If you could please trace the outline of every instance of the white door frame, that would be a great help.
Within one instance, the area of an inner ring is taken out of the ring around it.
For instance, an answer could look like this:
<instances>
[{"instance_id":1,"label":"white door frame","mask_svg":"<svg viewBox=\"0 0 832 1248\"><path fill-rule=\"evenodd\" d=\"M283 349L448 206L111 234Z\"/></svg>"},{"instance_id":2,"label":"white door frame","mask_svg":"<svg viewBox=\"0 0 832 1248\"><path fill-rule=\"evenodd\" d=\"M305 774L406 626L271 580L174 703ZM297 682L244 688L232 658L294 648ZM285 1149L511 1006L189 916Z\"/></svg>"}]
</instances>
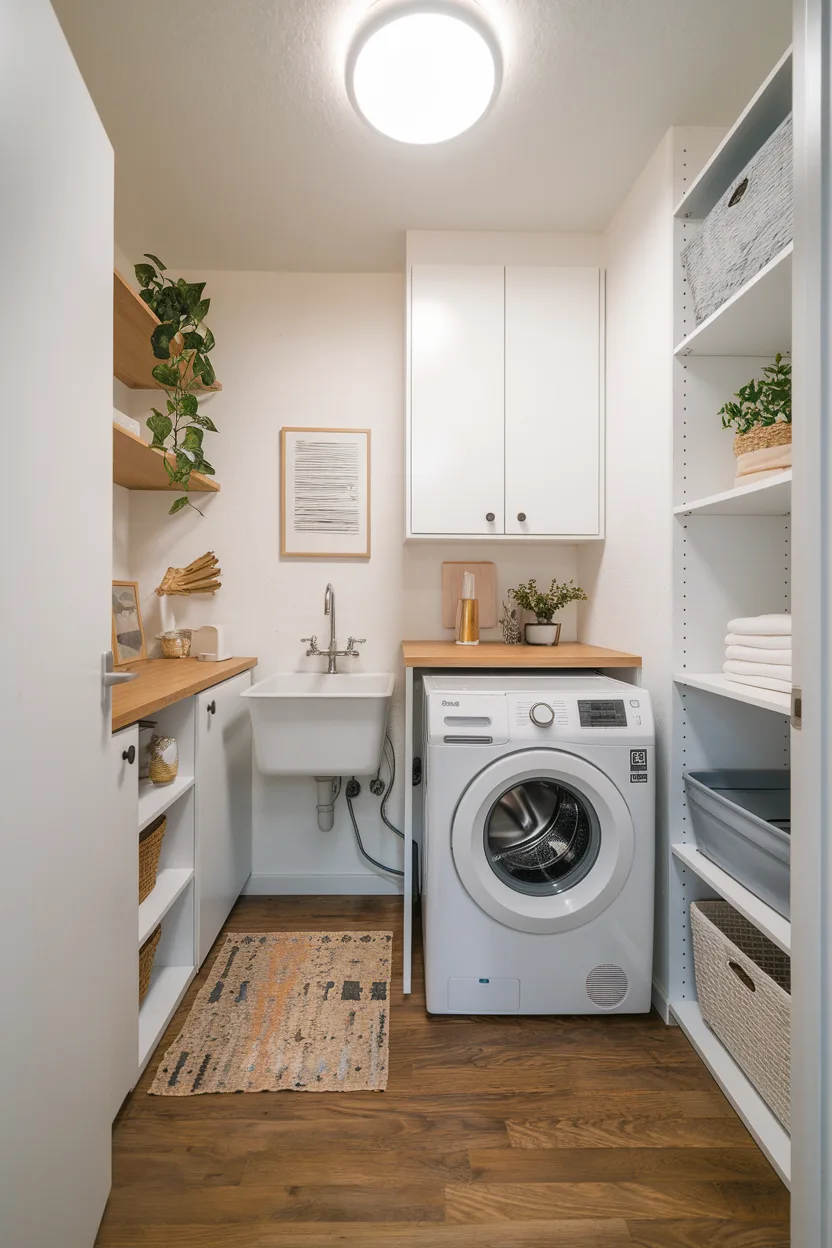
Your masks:
<instances>
[{"instance_id":1,"label":"white door frame","mask_svg":"<svg viewBox=\"0 0 832 1248\"><path fill-rule=\"evenodd\" d=\"M795 234L793 315L795 424L794 429L793 526L794 682L802 691L802 726L792 731L792 1111L792 1248L827 1248L832 1242L832 1061L832 792L832 677L832 436L832 379L828 362L832 353L832 63L832 0L795 0L794 80L795 156Z\"/></svg>"}]
</instances>

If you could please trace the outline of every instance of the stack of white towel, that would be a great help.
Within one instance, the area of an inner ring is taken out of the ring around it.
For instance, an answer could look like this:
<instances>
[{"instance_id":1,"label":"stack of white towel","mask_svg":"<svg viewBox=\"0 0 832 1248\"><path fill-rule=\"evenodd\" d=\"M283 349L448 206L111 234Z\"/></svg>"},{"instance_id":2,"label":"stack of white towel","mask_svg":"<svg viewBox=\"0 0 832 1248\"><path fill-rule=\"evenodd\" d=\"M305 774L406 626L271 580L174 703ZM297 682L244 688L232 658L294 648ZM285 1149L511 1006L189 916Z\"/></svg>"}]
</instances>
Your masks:
<instances>
[{"instance_id":1,"label":"stack of white towel","mask_svg":"<svg viewBox=\"0 0 832 1248\"><path fill-rule=\"evenodd\" d=\"M726 658L723 668L726 679L732 682L790 694L792 686L792 643L790 614L774 614L730 620L726 639Z\"/></svg>"}]
</instances>

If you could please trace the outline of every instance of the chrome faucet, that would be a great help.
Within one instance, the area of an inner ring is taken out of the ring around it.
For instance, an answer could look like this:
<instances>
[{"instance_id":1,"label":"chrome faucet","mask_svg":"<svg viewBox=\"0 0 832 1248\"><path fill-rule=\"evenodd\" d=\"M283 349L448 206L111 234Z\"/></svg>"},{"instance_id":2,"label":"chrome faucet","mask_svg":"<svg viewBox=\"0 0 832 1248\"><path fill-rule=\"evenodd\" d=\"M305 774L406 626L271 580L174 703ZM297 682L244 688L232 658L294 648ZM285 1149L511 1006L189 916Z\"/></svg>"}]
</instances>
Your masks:
<instances>
[{"instance_id":1,"label":"chrome faucet","mask_svg":"<svg viewBox=\"0 0 832 1248\"><path fill-rule=\"evenodd\" d=\"M358 657L359 653L355 647L359 644L366 644L366 639L349 636L346 650L337 650L335 614L335 597L333 587L331 583L326 586L324 605L324 614L330 617L330 639L328 649L323 651L318 648L316 635L301 639L302 644L308 644L307 657L318 656L328 658L327 674L337 674L337 657Z\"/></svg>"}]
</instances>

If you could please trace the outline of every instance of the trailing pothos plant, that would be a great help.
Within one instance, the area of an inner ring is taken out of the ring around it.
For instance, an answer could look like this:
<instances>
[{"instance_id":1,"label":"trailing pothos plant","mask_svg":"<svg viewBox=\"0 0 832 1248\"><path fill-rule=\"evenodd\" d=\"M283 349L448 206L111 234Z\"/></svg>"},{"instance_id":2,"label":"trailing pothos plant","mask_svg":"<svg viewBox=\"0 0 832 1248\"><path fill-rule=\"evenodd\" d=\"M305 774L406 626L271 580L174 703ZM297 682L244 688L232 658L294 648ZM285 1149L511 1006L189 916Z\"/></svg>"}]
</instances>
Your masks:
<instances>
[{"instance_id":1,"label":"trailing pothos plant","mask_svg":"<svg viewBox=\"0 0 832 1248\"><path fill-rule=\"evenodd\" d=\"M737 402L727 401L717 414L722 417L722 428L727 429L733 427L736 434L744 435L759 426L769 426L781 422L790 424L792 419L791 396L791 364L783 361L783 356L779 352L775 357L775 364L762 368L762 378L753 379L739 389L734 396Z\"/></svg>"},{"instance_id":2,"label":"trailing pothos plant","mask_svg":"<svg viewBox=\"0 0 832 1248\"><path fill-rule=\"evenodd\" d=\"M166 390L166 413L154 408L146 423L153 436L152 447L173 452L173 463L167 454L163 461L172 486L180 486L185 493L174 501L169 510L172 515L188 506L201 513L188 496L191 473L196 471L212 477L215 470L205 456L203 448L204 432L218 432L211 419L199 410L199 393L215 383L215 373L209 355L215 344L214 335L205 323L211 300L203 297L205 282L189 283L181 278L175 281L166 276L166 268L156 256L146 253L145 258L153 263L136 264L135 274L140 286L140 296L161 321L150 336L153 355L159 362L152 370L152 377Z\"/></svg>"}]
</instances>

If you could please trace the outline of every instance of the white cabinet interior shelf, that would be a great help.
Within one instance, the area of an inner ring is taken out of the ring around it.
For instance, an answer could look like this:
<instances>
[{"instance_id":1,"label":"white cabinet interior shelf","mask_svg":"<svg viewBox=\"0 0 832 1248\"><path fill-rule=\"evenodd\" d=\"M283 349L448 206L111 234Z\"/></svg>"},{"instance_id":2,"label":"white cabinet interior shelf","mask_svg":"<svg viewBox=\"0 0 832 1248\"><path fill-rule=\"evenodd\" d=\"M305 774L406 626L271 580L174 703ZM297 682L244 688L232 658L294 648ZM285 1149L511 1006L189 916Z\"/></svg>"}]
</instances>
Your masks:
<instances>
[{"instance_id":1,"label":"white cabinet interior shelf","mask_svg":"<svg viewBox=\"0 0 832 1248\"><path fill-rule=\"evenodd\" d=\"M792 243L788 243L786 247L713 313L684 338L675 349L675 356L743 356L770 357L779 352L787 355L791 349Z\"/></svg>"},{"instance_id":2,"label":"white cabinet interior shelf","mask_svg":"<svg viewBox=\"0 0 832 1248\"><path fill-rule=\"evenodd\" d=\"M746 485L678 505L673 510L675 515L788 515L791 511L792 470L788 469L760 482Z\"/></svg>"},{"instance_id":3,"label":"white cabinet interior shelf","mask_svg":"<svg viewBox=\"0 0 832 1248\"><path fill-rule=\"evenodd\" d=\"M732 876L707 858L693 846L688 844L673 844L673 853L677 859L690 869L784 952L790 955L790 922L749 890Z\"/></svg>"},{"instance_id":4,"label":"white cabinet interior shelf","mask_svg":"<svg viewBox=\"0 0 832 1248\"><path fill-rule=\"evenodd\" d=\"M194 877L194 868L167 868L159 871L154 888L147 898L138 906L138 943L139 947L145 942Z\"/></svg>"},{"instance_id":5,"label":"white cabinet interior shelf","mask_svg":"<svg viewBox=\"0 0 832 1248\"><path fill-rule=\"evenodd\" d=\"M143 830L185 793L194 786L195 780L194 776L180 773L169 785L155 785L151 780L140 780L139 785L138 812L139 816L139 831Z\"/></svg>"},{"instance_id":6,"label":"white cabinet interior shelf","mask_svg":"<svg viewBox=\"0 0 832 1248\"><path fill-rule=\"evenodd\" d=\"M195 973L194 966L160 966L153 969L149 989L139 1011L139 1075L143 1071L154 1049L176 1010Z\"/></svg>"},{"instance_id":7,"label":"white cabinet interior shelf","mask_svg":"<svg viewBox=\"0 0 832 1248\"><path fill-rule=\"evenodd\" d=\"M791 1145L788 1133L720 1041L705 1023L698 1003L694 1001L672 1002L671 1010L688 1039L707 1067L786 1186L790 1187L791 1159Z\"/></svg>"},{"instance_id":8,"label":"white cabinet interior shelf","mask_svg":"<svg viewBox=\"0 0 832 1248\"><path fill-rule=\"evenodd\" d=\"M760 148L792 110L792 49L789 48L723 139L710 159L680 201L673 215L680 219L703 219L711 210Z\"/></svg>"},{"instance_id":9,"label":"white cabinet interior shelf","mask_svg":"<svg viewBox=\"0 0 832 1248\"><path fill-rule=\"evenodd\" d=\"M693 673L684 671L675 673L673 679L677 684L698 689L784 715L791 714L791 700L789 694L738 684L729 680L721 673Z\"/></svg>"}]
</instances>

